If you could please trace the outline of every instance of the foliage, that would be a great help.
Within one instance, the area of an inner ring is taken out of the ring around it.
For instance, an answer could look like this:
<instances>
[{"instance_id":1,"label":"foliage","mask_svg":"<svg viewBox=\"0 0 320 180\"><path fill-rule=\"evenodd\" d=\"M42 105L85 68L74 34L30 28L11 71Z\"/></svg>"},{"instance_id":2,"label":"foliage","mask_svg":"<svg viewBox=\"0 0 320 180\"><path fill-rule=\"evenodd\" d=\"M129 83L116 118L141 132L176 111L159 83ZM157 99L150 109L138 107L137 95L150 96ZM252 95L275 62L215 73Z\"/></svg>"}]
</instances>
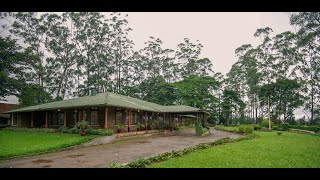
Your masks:
<instances>
[{"instance_id":1,"label":"foliage","mask_svg":"<svg viewBox=\"0 0 320 180\"><path fill-rule=\"evenodd\" d=\"M215 146L224 144L228 143L237 142L245 140L248 140L256 138L258 136L251 134L253 135L248 135L244 137L235 138L235 139L228 138L216 140L217 141L207 143L199 144L194 146L188 147L184 149L176 151L175 150L147 158L144 158L132 161L125 165L114 163L109 166L109 168L144 168L148 165L159 162L164 161L178 157L182 157L185 155L195 152L200 152L205 149L209 149Z\"/></svg>"},{"instance_id":2,"label":"foliage","mask_svg":"<svg viewBox=\"0 0 320 180\"><path fill-rule=\"evenodd\" d=\"M233 126L225 126L221 125L217 125L216 124L215 129L220 130L232 132L238 132L238 128L235 126L231 127Z\"/></svg>"},{"instance_id":3,"label":"foliage","mask_svg":"<svg viewBox=\"0 0 320 180\"><path fill-rule=\"evenodd\" d=\"M30 130L26 128L22 129L13 128L9 130L9 128L4 130L0 131L0 158L4 158L17 156L31 154L39 153L62 149L68 147L81 144L95 138L95 136L82 136L71 134L54 133L40 132L44 129L39 130L31 129Z\"/></svg>"},{"instance_id":4,"label":"foliage","mask_svg":"<svg viewBox=\"0 0 320 180\"><path fill-rule=\"evenodd\" d=\"M5 96L13 95L17 95L19 91L23 86L25 84L24 81L22 73L26 70L26 60L28 57L26 53L22 52L22 47L17 44L15 39L14 40L9 37L6 38L0 37L0 100L4 100Z\"/></svg>"},{"instance_id":5,"label":"foliage","mask_svg":"<svg viewBox=\"0 0 320 180\"><path fill-rule=\"evenodd\" d=\"M212 95L211 91L217 89L219 86L220 82L214 78L212 77L207 76L203 77L197 76L191 76L187 78L186 78L181 81L180 81L173 83L173 85L176 89L175 94L176 92L177 98L177 104L181 104L200 108L205 110L206 109L212 109L213 105L212 102L217 102L217 98L216 98Z\"/></svg>"},{"instance_id":6,"label":"foliage","mask_svg":"<svg viewBox=\"0 0 320 180\"><path fill-rule=\"evenodd\" d=\"M51 102L52 100L52 98L49 93L44 90L44 88L39 85L35 84L28 84L21 88L20 94L16 95L19 99L19 103L20 103L22 107L36 105Z\"/></svg>"},{"instance_id":7,"label":"foliage","mask_svg":"<svg viewBox=\"0 0 320 180\"><path fill-rule=\"evenodd\" d=\"M138 130L145 129L145 124L143 123L138 122L137 124L137 128L140 129Z\"/></svg>"},{"instance_id":8,"label":"foliage","mask_svg":"<svg viewBox=\"0 0 320 180\"><path fill-rule=\"evenodd\" d=\"M117 129L115 130L122 130L126 129L127 125L121 124L123 123L119 123L113 126Z\"/></svg>"},{"instance_id":9,"label":"foliage","mask_svg":"<svg viewBox=\"0 0 320 180\"><path fill-rule=\"evenodd\" d=\"M241 125L239 126L238 127L238 131L236 132L245 133L252 133L254 129L254 127L250 125Z\"/></svg>"},{"instance_id":10,"label":"foliage","mask_svg":"<svg viewBox=\"0 0 320 180\"><path fill-rule=\"evenodd\" d=\"M79 121L76 125L79 129L80 127L81 132L84 132L85 129L89 127L89 125L88 121L82 120L83 121Z\"/></svg>"},{"instance_id":11,"label":"foliage","mask_svg":"<svg viewBox=\"0 0 320 180\"><path fill-rule=\"evenodd\" d=\"M102 129L87 129L85 130L86 134L93 135L98 135L107 136L111 136L113 135L113 131L112 130Z\"/></svg>"},{"instance_id":12,"label":"foliage","mask_svg":"<svg viewBox=\"0 0 320 180\"><path fill-rule=\"evenodd\" d=\"M269 120L265 120L267 119L263 120L262 121L260 124L262 124L260 125L266 128L269 128ZM273 126L274 123L271 121L270 122L272 128Z\"/></svg>"},{"instance_id":13,"label":"foliage","mask_svg":"<svg viewBox=\"0 0 320 180\"><path fill-rule=\"evenodd\" d=\"M89 135L96 135L109 136L113 135L113 134L112 130L102 129L93 129L89 128L91 129L85 129L82 131ZM60 127L57 131L59 132L73 134L79 134L81 131L81 129L79 129L76 127L68 128Z\"/></svg>"},{"instance_id":14,"label":"foliage","mask_svg":"<svg viewBox=\"0 0 320 180\"><path fill-rule=\"evenodd\" d=\"M208 129L203 127L203 125L200 121L196 121L195 125L195 129L196 133L198 136L202 136L206 134L207 132L208 134Z\"/></svg>"},{"instance_id":15,"label":"foliage","mask_svg":"<svg viewBox=\"0 0 320 180\"><path fill-rule=\"evenodd\" d=\"M5 128L10 126L6 124L0 124L0 130Z\"/></svg>"},{"instance_id":16,"label":"foliage","mask_svg":"<svg viewBox=\"0 0 320 180\"><path fill-rule=\"evenodd\" d=\"M57 132L57 129L45 128L25 128L13 127L9 127L7 128L6 129L6 130L15 131L24 131L34 133L40 132L53 133Z\"/></svg>"},{"instance_id":17,"label":"foliage","mask_svg":"<svg viewBox=\"0 0 320 180\"><path fill-rule=\"evenodd\" d=\"M242 111L244 109L245 105L243 101L241 100L240 95L237 91L226 89L223 92L222 99L223 97L222 108L222 113L225 121L224 125L229 125L232 118L232 113L235 109L239 109L239 111Z\"/></svg>"},{"instance_id":18,"label":"foliage","mask_svg":"<svg viewBox=\"0 0 320 180\"><path fill-rule=\"evenodd\" d=\"M260 130L262 127L258 124L254 124L253 126L254 130Z\"/></svg>"},{"instance_id":19,"label":"foliage","mask_svg":"<svg viewBox=\"0 0 320 180\"><path fill-rule=\"evenodd\" d=\"M299 125L289 125L289 128L298 129L306 130L310 131L319 132L320 130L320 126L313 126Z\"/></svg>"},{"instance_id":20,"label":"foliage","mask_svg":"<svg viewBox=\"0 0 320 180\"><path fill-rule=\"evenodd\" d=\"M171 159L160 163L156 163L147 167L164 168L305 168L309 167L318 168L320 167L319 136L308 135L286 132L279 136L274 132L253 132L260 137L250 141L243 141L236 143L232 143L207 149L202 151L191 153L182 157Z\"/></svg>"},{"instance_id":21,"label":"foliage","mask_svg":"<svg viewBox=\"0 0 320 180\"><path fill-rule=\"evenodd\" d=\"M279 127L284 131L287 131L289 128L289 124L287 123L282 123L282 125L281 123Z\"/></svg>"}]
</instances>

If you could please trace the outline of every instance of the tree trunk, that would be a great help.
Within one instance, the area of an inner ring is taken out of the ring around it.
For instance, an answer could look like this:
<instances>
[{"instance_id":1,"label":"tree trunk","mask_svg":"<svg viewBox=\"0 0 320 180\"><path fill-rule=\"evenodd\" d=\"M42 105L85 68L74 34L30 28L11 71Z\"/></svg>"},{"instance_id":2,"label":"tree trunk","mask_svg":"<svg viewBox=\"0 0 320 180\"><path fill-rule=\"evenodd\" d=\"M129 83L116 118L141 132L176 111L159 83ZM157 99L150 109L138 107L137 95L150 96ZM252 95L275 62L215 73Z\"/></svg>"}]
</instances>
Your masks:
<instances>
[{"instance_id":1,"label":"tree trunk","mask_svg":"<svg viewBox=\"0 0 320 180\"><path fill-rule=\"evenodd\" d=\"M271 131L271 124L270 111L270 96L268 96L268 109L269 123L269 131Z\"/></svg>"}]
</instances>

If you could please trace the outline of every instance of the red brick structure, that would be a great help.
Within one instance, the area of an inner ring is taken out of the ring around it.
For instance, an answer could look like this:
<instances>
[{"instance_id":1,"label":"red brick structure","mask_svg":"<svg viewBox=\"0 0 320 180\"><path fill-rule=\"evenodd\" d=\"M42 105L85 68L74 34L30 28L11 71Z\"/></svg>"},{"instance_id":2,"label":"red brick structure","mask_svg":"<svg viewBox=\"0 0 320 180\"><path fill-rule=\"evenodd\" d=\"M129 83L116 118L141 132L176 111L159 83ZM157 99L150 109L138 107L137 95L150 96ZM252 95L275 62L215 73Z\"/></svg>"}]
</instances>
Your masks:
<instances>
[{"instance_id":1,"label":"red brick structure","mask_svg":"<svg viewBox=\"0 0 320 180\"><path fill-rule=\"evenodd\" d=\"M18 105L16 104L0 103L0 124L10 124L10 114L4 114L2 113L8 111L18 108Z\"/></svg>"}]
</instances>

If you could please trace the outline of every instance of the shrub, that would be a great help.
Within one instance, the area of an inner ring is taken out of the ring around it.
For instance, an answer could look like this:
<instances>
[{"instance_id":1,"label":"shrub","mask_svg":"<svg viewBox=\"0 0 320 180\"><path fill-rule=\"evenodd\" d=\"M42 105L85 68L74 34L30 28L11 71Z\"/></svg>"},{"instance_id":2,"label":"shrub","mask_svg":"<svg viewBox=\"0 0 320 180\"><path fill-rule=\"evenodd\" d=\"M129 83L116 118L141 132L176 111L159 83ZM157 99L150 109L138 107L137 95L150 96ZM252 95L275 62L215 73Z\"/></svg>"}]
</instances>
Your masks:
<instances>
[{"instance_id":1,"label":"shrub","mask_svg":"<svg viewBox=\"0 0 320 180\"><path fill-rule=\"evenodd\" d=\"M299 125L289 125L289 128L298 129L306 130L310 131L319 132L320 130L320 126L313 126Z\"/></svg>"},{"instance_id":2,"label":"shrub","mask_svg":"<svg viewBox=\"0 0 320 180\"><path fill-rule=\"evenodd\" d=\"M250 125L242 125L238 126L238 132L245 133L252 133L254 129L254 127Z\"/></svg>"},{"instance_id":3,"label":"shrub","mask_svg":"<svg viewBox=\"0 0 320 180\"><path fill-rule=\"evenodd\" d=\"M196 133L198 136L202 136L208 133L209 131L209 127L203 127L202 123L199 121L197 121L195 125L195 129Z\"/></svg>"},{"instance_id":4,"label":"shrub","mask_svg":"<svg viewBox=\"0 0 320 180\"><path fill-rule=\"evenodd\" d=\"M111 130L103 129L87 129L85 130L86 134L92 135L96 135L109 136L113 135L113 132Z\"/></svg>"},{"instance_id":5,"label":"shrub","mask_svg":"<svg viewBox=\"0 0 320 180\"><path fill-rule=\"evenodd\" d=\"M63 132L67 133L74 134L79 134L80 132L80 130L78 128L74 127L72 128L67 129Z\"/></svg>"},{"instance_id":6,"label":"shrub","mask_svg":"<svg viewBox=\"0 0 320 180\"><path fill-rule=\"evenodd\" d=\"M260 130L262 127L258 124L254 124L253 126L254 130Z\"/></svg>"},{"instance_id":7,"label":"shrub","mask_svg":"<svg viewBox=\"0 0 320 180\"><path fill-rule=\"evenodd\" d=\"M262 120L261 125L262 126L268 128L269 128L269 120ZM271 120L271 128L273 126L273 122Z\"/></svg>"},{"instance_id":8,"label":"shrub","mask_svg":"<svg viewBox=\"0 0 320 180\"><path fill-rule=\"evenodd\" d=\"M0 130L7 127L9 126L6 124L0 124Z\"/></svg>"},{"instance_id":9,"label":"shrub","mask_svg":"<svg viewBox=\"0 0 320 180\"><path fill-rule=\"evenodd\" d=\"M283 131L287 131L289 128L289 124L288 123L284 123L280 125L281 130Z\"/></svg>"},{"instance_id":10,"label":"shrub","mask_svg":"<svg viewBox=\"0 0 320 180\"><path fill-rule=\"evenodd\" d=\"M191 128L195 128L195 124L189 124L188 127Z\"/></svg>"},{"instance_id":11,"label":"shrub","mask_svg":"<svg viewBox=\"0 0 320 180\"><path fill-rule=\"evenodd\" d=\"M25 128L11 127L7 127L6 130L16 131L20 131L35 132L43 132L50 133L58 131L56 129L46 128Z\"/></svg>"}]
</instances>

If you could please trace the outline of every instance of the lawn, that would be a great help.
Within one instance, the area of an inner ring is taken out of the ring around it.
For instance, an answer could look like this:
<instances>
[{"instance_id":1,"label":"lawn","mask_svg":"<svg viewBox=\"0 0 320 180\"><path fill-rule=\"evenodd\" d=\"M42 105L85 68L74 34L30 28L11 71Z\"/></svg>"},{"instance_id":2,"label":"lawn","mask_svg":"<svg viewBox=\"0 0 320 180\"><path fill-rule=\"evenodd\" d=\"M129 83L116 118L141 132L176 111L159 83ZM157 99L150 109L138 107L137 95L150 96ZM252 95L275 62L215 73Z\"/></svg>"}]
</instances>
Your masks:
<instances>
[{"instance_id":1,"label":"lawn","mask_svg":"<svg viewBox=\"0 0 320 180\"><path fill-rule=\"evenodd\" d=\"M77 134L66 134L58 133L36 132L20 131L4 130L0 130L0 158L4 158L16 156L36 153L49 151L56 150L75 145L77 145L92 139L97 136L81 136Z\"/></svg>"},{"instance_id":2,"label":"lawn","mask_svg":"<svg viewBox=\"0 0 320 180\"><path fill-rule=\"evenodd\" d=\"M163 168L281 168L279 167L288 168L305 168L309 167L320 168L320 136L308 135L284 132L280 136L275 133L277 132L259 132L253 131L261 137L256 139L227 144L214 147L204 150L186 155L182 157L175 158L162 162L151 165L150 167Z\"/></svg>"}]
</instances>

